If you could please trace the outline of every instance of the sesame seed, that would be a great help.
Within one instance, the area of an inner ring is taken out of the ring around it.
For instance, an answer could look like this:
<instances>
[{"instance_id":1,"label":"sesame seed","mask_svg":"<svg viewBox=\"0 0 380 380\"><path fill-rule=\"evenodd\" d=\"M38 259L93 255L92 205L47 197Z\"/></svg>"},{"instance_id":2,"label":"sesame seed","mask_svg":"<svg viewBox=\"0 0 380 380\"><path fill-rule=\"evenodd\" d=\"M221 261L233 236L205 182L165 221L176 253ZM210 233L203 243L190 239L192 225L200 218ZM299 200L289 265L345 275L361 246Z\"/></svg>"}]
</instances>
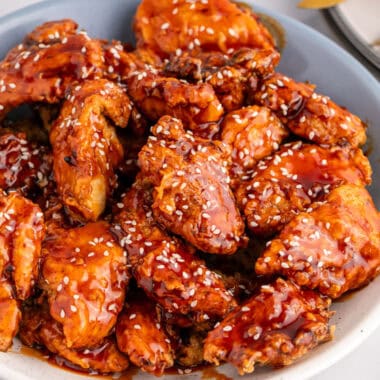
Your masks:
<instances>
[{"instance_id":1,"label":"sesame seed","mask_svg":"<svg viewBox=\"0 0 380 380\"><path fill-rule=\"evenodd\" d=\"M161 30L165 30L169 28L170 27L170 23L167 22L161 25Z\"/></svg>"},{"instance_id":2,"label":"sesame seed","mask_svg":"<svg viewBox=\"0 0 380 380\"><path fill-rule=\"evenodd\" d=\"M242 312L246 312L250 311L250 308L247 306L243 306L241 309Z\"/></svg>"},{"instance_id":3,"label":"sesame seed","mask_svg":"<svg viewBox=\"0 0 380 380\"><path fill-rule=\"evenodd\" d=\"M63 309L61 309L60 314L60 316L62 319L65 318L66 313L65 312Z\"/></svg>"},{"instance_id":4,"label":"sesame seed","mask_svg":"<svg viewBox=\"0 0 380 380\"><path fill-rule=\"evenodd\" d=\"M75 313L76 311L77 313L77 307L75 305L71 305L70 308L71 311Z\"/></svg>"},{"instance_id":5,"label":"sesame seed","mask_svg":"<svg viewBox=\"0 0 380 380\"><path fill-rule=\"evenodd\" d=\"M134 314L132 314L129 316L129 320L132 320L136 318L136 314L132 313Z\"/></svg>"},{"instance_id":6,"label":"sesame seed","mask_svg":"<svg viewBox=\"0 0 380 380\"><path fill-rule=\"evenodd\" d=\"M140 330L141 329L141 325L137 324L136 323L133 327L135 328L133 329Z\"/></svg>"},{"instance_id":7,"label":"sesame seed","mask_svg":"<svg viewBox=\"0 0 380 380\"><path fill-rule=\"evenodd\" d=\"M223 327L223 331L227 332L232 331L232 326L228 325Z\"/></svg>"}]
</instances>

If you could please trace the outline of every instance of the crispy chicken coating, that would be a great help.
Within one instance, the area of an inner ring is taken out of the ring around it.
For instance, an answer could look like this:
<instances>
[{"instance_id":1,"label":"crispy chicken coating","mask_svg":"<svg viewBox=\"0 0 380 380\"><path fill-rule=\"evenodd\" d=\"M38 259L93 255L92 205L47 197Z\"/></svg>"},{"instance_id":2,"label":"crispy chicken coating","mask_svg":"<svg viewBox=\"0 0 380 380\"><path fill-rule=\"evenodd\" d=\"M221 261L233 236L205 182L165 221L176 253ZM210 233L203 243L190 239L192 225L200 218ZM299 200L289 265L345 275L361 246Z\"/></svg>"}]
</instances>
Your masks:
<instances>
[{"instance_id":1,"label":"crispy chicken coating","mask_svg":"<svg viewBox=\"0 0 380 380\"><path fill-rule=\"evenodd\" d=\"M266 48L274 49L274 41L269 33L254 14L250 11L242 9L228 0L214 0L191 2L183 0L176 1L168 0L163 0L159 2L152 0L143 0L138 7L135 17L134 29L137 40L137 47L150 49L161 56L166 57L173 53L181 54L181 52L187 50L196 53L200 51L221 51L225 53L232 49L237 49L241 47Z\"/></svg>"},{"instance_id":2,"label":"crispy chicken coating","mask_svg":"<svg viewBox=\"0 0 380 380\"><path fill-rule=\"evenodd\" d=\"M17 334L19 326L19 322L21 318L21 313L18 306L17 300L14 299L13 291L11 286L9 282L5 279L0 279L0 351L7 351L12 344L13 338Z\"/></svg>"},{"instance_id":3,"label":"crispy chicken coating","mask_svg":"<svg viewBox=\"0 0 380 380\"><path fill-rule=\"evenodd\" d=\"M131 362L144 371L152 373L158 376L162 375L165 369L173 366L174 358L174 352L169 337L161 323L160 311L154 303L143 296L129 301L123 312L119 315L116 327L116 337L119 350L127 354Z\"/></svg>"},{"instance_id":4,"label":"crispy chicken coating","mask_svg":"<svg viewBox=\"0 0 380 380\"><path fill-rule=\"evenodd\" d=\"M38 206L15 192L8 195L0 195L0 244L1 248L0 253L0 277L8 279L14 284L16 297L21 300L27 299L30 295L34 284L37 279L38 273L38 267L41 251L41 244L45 234L45 230L43 214Z\"/></svg>"},{"instance_id":5,"label":"crispy chicken coating","mask_svg":"<svg viewBox=\"0 0 380 380\"><path fill-rule=\"evenodd\" d=\"M102 48L99 42L91 39L84 33L72 34L72 21L63 21L40 26L27 37L25 41L10 51L6 57L0 64L0 118L4 117L9 110L24 103L39 102L56 103L64 97L65 92L69 85L78 80L95 78L101 76L104 69Z\"/></svg>"},{"instance_id":6,"label":"crispy chicken coating","mask_svg":"<svg viewBox=\"0 0 380 380\"><path fill-rule=\"evenodd\" d=\"M217 122L223 114L224 110L217 97L211 85L206 83L196 84L190 84L185 81L174 78L168 78L158 73L154 69L134 70L126 80L129 95L140 110L150 121L155 122L162 116L169 115L180 119L191 129L195 132L203 128L198 125L206 124L204 128L209 129L208 123Z\"/></svg>"},{"instance_id":7,"label":"crispy chicken coating","mask_svg":"<svg viewBox=\"0 0 380 380\"><path fill-rule=\"evenodd\" d=\"M331 191L325 202L313 204L311 212L301 213L290 222L273 241L256 263L256 273L261 274L282 274L293 280L300 285L317 290L335 299L348 290L364 286L380 272L380 214L376 209L368 192L362 187L350 185L344 185Z\"/></svg>"},{"instance_id":8,"label":"crispy chicken coating","mask_svg":"<svg viewBox=\"0 0 380 380\"><path fill-rule=\"evenodd\" d=\"M152 190L150 182L143 182L140 177L130 190L124 195L122 202L118 204L120 211L115 220L121 225L114 226L121 236L120 244L127 249L129 262L132 267L132 272L138 284L148 296L156 301L168 312L185 315L197 323L221 318L237 305L231 294L227 292L221 279L213 272L207 269L203 261L193 254L192 249L177 239L172 237L159 228L153 218L150 206L152 202L151 194Z\"/></svg>"},{"instance_id":9,"label":"crispy chicken coating","mask_svg":"<svg viewBox=\"0 0 380 380\"><path fill-rule=\"evenodd\" d=\"M24 300L30 296L34 284L37 279L38 273L38 267L41 250L41 243L43 239L45 230L42 213L38 206L16 193L8 195L0 194L0 311L0 351L5 351L11 346L13 337L15 336L18 330L19 321L21 316L17 300Z\"/></svg>"},{"instance_id":10,"label":"crispy chicken coating","mask_svg":"<svg viewBox=\"0 0 380 380\"><path fill-rule=\"evenodd\" d=\"M125 289L130 278L126 264L126 255L118 244L109 230L110 226L104 222L96 223L90 223L85 226L68 230L58 229L46 239L43 248L43 260L41 272L42 279L40 285L47 293L51 316L58 322L62 324L62 329L67 347L77 349L95 347L100 344L105 337L109 335L116 323L118 313L122 310L125 296Z\"/></svg>"},{"instance_id":11,"label":"crispy chicken coating","mask_svg":"<svg viewBox=\"0 0 380 380\"><path fill-rule=\"evenodd\" d=\"M73 216L90 221L96 221L105 208L106 200L116 185L116 177L114 171L123 158L123 149L116 135L115 129L111 124L110 120L120 127L125 127L128 123L131 107L128 97L120 86L106 80L101 79L92 81L88 80L81 85L75 86L71 91L62 107L60 115L54 124L50 133L50 140L53 148L54 160L54 174L59 194Z\"/></svg>"},{"instance_id":12,"label":"crispy chicken coating","mask_svg":"<svg viewBox=\"0 0 380 380\"><path fill-rule=\"evenodd\" d=\"M56 354L75 365L86 370L97 371L104 374L115 372L120 372L128 368L129 362L127 358L119 351L113 338L106 338L100 342L98 346L92 349L87 348L83 349L75 349L67 347L65 338L60 324L49 315L48 308L46 304L35 305L24 308L19 336L25 345L32 346L45 346L51 353Z\"/></svg>"},{"instance_id":13,"label":"crispy chicken coating","mask_svg":"<svg viewBox=\"0 0 380 380\"><path fill-rule=\"evenodd\" d=\"M331 314L328 310L331 301L310 290L301 290L291 282L280 278L271 284L262 286L258 294L232 312L213 330L208 335L205 341L204 352L204 357L206 361L219 365L220 361L226 361L235 366L241 375L253 372L255 364L279 366L288 365L306 353L320 343L330 340L332 336L332 329L327 326Z\"/></svg>"},{"instance_id":14,"label":"crispy chicken coating","mask_svg":"<svg viewBox=\"0 0 380 380\"><path fill-rule=\"evenodd\" d=\"M7 133L0 136L0 189L7 191L19 190L24 196L31 196L33 191L46 186L52 169L52 158L47 148L27 141L24 133Z\"/></svg>"},{"instance_id":15,"label":"crispy chicken coating","mask_svg":"<svg viewBox=\"0 0 380 380\"><path fill-rule=\"evenodd\" d=\"M213 88L225 111L231 111L242 107L246 102L246 98L248 94L248 89L255 87L259 77L266 76L273 72L279 61L280 55L277 51L269 49L256 49L242 48L230 55L226 55L220 52L212 52L200 54L194 57L189 53L185 53L179 56L175 55L171 56L165 67L164 74L198 83L201 81L205 83L209 83Z\"/></svg>"},{"instance_id":16,"label":"crispy chicken coating","mask_svg":"<svg viewBox=\"0 0 380 380\"><path fill-rule=\"evenodd\" d=\"M318 144L339 145L351 144L354 148L365 143L366 137L364 124L359 118L330 100L329 97L320 95L314 92L315 86L308 84L297 82L279 73L276 73L263 80L261 86L258 91L254 91L253 101L259 104L266 106L278 114L278 115L293 133L301 137L312 141Z\"/></svg>"},{"instance_id":17,"label":"crispy chicken coating","mask_svg":"<svg viewBox=\"0 0 380 380\"><path fill-rule=\"evenodd\" d=\"M233 254L245 241L244 232L245 226L235 203L234 197L229 186L230 180L227 169L229 154L222 143L193 137L191 133L184 131L181 121L177 119L166 116L161 118L151 131L153 135L139 153L139 161L142 175L154 185L152 210L157 221L172 232L183 237L189 242L199 249L206 252L224 254Z\"/></svg>"},{"instance_id":18,"label":"crispy chicken coating","mask_svg":"<svg viewBox=\"0 0 380 380\"><path fill-rule=\"evenodd\" d=\"M256 169L249 180L242 182L235 194L246 218L248 226L255 234L267 236L277 232L297 214L302 211L306 210L313 201L330 192L333 188L346 183L365 185L371 183L371 168L368 160L359 149L354 149L334 147L328 149L317 146L297 142L286 144L273 156L259 162Z\"/></svg>"},{"instance_id":19,"label":"crispy chicken coating","mask_svg":"<svg viewBox=\"0 0 380 380\"><path fill-rule=\"evenodd\" d=\"M235 188L247 174L254 169L258 161L271 154L278 149L283 140L288 136L288 131L274 113L272 113L267 107L251 106L228 113L224 118L221 124L221 141L232 146L232 166L230 171L232 180L231 188Z\"/></svg>"}]
</instances>

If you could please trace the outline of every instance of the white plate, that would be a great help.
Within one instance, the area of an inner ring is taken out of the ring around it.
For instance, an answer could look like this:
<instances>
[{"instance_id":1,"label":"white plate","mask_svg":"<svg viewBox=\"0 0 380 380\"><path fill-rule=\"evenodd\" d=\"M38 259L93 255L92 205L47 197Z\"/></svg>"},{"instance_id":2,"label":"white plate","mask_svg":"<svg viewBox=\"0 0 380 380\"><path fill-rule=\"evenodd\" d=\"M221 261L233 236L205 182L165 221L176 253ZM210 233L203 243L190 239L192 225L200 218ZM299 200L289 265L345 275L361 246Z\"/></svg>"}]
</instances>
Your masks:
<instances>
[{"instance_id":1,"label":"white plate","mask_svg":"<svg viewBox=\"0 0 380 380\"><path fill-rule=\"evenodd\" d=\"M308 80L318 85L318 91L327 94L338 103L345 106L368 122L370 139L370 145L375 148L370 157L374 171L374 182L370 189L378 208L380 204L380 175L379 170L380 148L380 86L364 67L334 43L301 23L258 7L258 11L267 13L278 19L287 31L288 44L283 54L279 70L299 80ZM98 0L53 0L34 5L0 19L0 56L22 40L23 36L35 26L45 21L69 17L73 18L93 36L98 37L131 40L132 36L130 25L138 0L114 0L110 1ZM380 323L380 278L344 302L332 305L336 313L332 322L337 326L335 339L318 347L294 365L278 370L258 368L253 375L244 378L258 380L305 380L333 364L360 344ZM15 352L0 353L0 380L49 380L84 379L83 376L64 371L36 358ZM233 379L238 378L236 370L226 364L216 370ZM181 377L185 379L202 379L202 371ZM146 374L138 373L133 380L154 379ZM178 375L168 376L169 379L178 378Z\"/></svg>"},{"instance_id":2,"label":"white plate","mask_svg":"<svg viewBox=\"0 0 380 380\"><path fill-rule=\"evenodd\" d=\"M380 69L380 3L378 0L349 0L329 9L329 11L337 25L355 47L369 60L377 67ZM374 46L375 41L379 42L378 46Z\"/></svg>"}]
</instances>

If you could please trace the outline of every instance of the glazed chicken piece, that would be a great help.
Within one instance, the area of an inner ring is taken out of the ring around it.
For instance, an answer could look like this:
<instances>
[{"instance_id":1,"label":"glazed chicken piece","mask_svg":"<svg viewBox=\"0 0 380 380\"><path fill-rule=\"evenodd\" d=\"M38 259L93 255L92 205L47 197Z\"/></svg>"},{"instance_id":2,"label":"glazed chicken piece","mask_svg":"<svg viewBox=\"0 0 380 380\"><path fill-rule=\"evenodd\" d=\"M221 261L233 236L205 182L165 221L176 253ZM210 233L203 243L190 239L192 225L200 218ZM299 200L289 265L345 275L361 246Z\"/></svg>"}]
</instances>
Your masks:
<instances>
[{"instance_id":1,"label":"glazed chicken piece","mask_svg":"<svg viewBox=\"0 0 380 380\"><path fill-rule=\"evenodd\" d=\"M110 120L120 127L125 127L128 123L131 107L128 97L120 86L103 79L91 81L89 80L72 88L68 97L62 107L60 115L54 124L50 133L50 140L53 148L54 162L54 174L59 194L70 212L74 217L88 221L96 221L105 208L107 198L115 187L117 183L114 171L123 159L124 153L113 126Z\"/></svg>"},{"instance_id":2,"label":"glazed chicken piece","mask_svg":"<svg viewBox=\"0 0 380 380\"><path fill-rule=\"evenodd\" d=\"M242 9L228 0L213 0L192 2L183 0L176 1L168 0L157 1L151 0L143 0L136 11L134 29L137 41L137 47L149 49L162 57L166 58L173 53L179 54L183 51L191 51L195 54L200 51L222 51L223 53L243 47L262 48L274 49L274 41L270 34L253 13L246 9Z\"/></svg>"},{"instance_id":3,"label":"glazed chicken piece","mask_svg":"<svg viewBox=\"0 0 380 380\"><path fill-rule=\"evenodd\" d=\"M10 51L6 57L0 64L0 118L4 117L12 109L24 103L34 103L38 102L57 103L64 97L66 89L74 82L83 79L90 79L102 76L104 69L102 48L99 42L91 39L84 33L73 34L74 25L72 21L64 20L43 25L39 27L26 37L25 41Z\"/></svg>"},{"instance_id":4,"label":"glazed chicken piece","mask_svg":"<svg viewBox=\"0 0 380 380\"><path fill-rule=\"evenodd\" d=\"M35 190L43 188L48 184L48 179L52 169L52 158L50 153L47 148L27 141L24 133L7 133L0 136L0 189L7 191L19 190L22 195L31 196Z\"/></svg>"},{"instance_id":5,"label":"glazed chicken piece","mask_svg":"<svg viewBox=\"0 0 380 380\"><path fill-rule=\"evenodd\" d=\"M261 274L280 274L290 278L300 285L313 289L318 289L321 293L336 299L346 291L364 286L380 272L380 214L376 209L370 196L364 188L351 185L344 185L333 190L327 197L325 202L313 204L311 212L301 213L290 222L273 241L256 263L256 273Z\"/></svg>"},{"instance_id":6,"label":"glazed chicken piece","mask_svg":"<svg viewBox=\"0 0 380 380\"><path fill-rule=\"evenodd\" d=\"M141 174L155 186L153 197L152 209L154 216L158 222L172 232L183 237L200 250L211 253L226 254L233 254L245 241L244 231L245 227L229 185L230 180L227 169L230 156L223 143L196 138L189 132L185 132L181 121L164 115L151 130L153 135L139 153L139 162L141 169Z\"/></svg>"},{"instance_id":7,"label":"glazed chicken piece","mask_svg":"<svg viewBox=\"0 0 380 380\"><path fill-rule=\"evenodd\" d=\"M19 309L17 300L14 297L12 286L8 280L3 278L4 279L0 279L0 351L7 351L11 347L13 339L18 332L19 324L21 317L21 313Z\"/></svg>"},{"instance_id":8,"label":"glazed chicken piece","mask_svg":"<svg viewBox=\"0 0 380 380\"><path fill-rule=\"evenodd\" d=\"M116 327L116 337L119 350L127 354L131 362L144 371L152 373L158 376L162 375L165 369L173 366L174 351L172 347L169 337L161 323L161 311L153 302L143 296L129 301L121 314L119 315Z\"/></svg>"},{"instance_id":9,"label":"glazed chicken piece","mask_svg":"<svg viewBox=\"0 0 380 380\"><path fill-rule=\"evenodd\" d=\"M371 170L369 162L360 149L354 149L334 147L328 149L317 146L295 142L296 143L285 144L274 156L270 156L258 163L256 170L247 181L242 182L236 192L238 202L246 218L248 227L257 235L269 236L277 232L297 214L307 209L313 201L328 193L335 187L348 183L365 186L371 182Z\"/></svg>"},{"instance_id":10,"label":"glazed chicken piece","mask_svg":"<svg viewBox=\"0 0 380 380\"><path fill-rule=\"evenodd\" d=\"M288 131L274 113L272 113L267 107L250 106L229 113L225 116L221 124L221 135L220 140L232 147L232 166L230 171L232 180L231 187L234 188L240 184L242 179L248 179L247 176L255 167L258 161L271 154L278 149L283 140L288 136Z\"/></svg>"},{"instance_id":11,"label":"glazed chicken piece","mask_svg":"<svg viewBox=\"0 0 380 380\"><path fill-rule=\"evenodd\" d=\"M1 245L0 268L0 274L14 283L16 297L21 300L27 299L30 295L34 284L37 279L38 273L38 267L41 251L41 244L45 234L45 230L43 214L38 206L15 192L8 195L0 195L0 222L1 230L0 237Z\"/></svg>"},{"instance_id":12,"label":"glazed chicken piece","mask_svg":"<svg viewBox=\"0 0 380 380\"><path fill-rule=\"evenodd\" d=\"M328 97L317 94L314 91L315 86L308 84L297 82L279 73L276 73L263 80L261 86L258 91L254 91L253 101L269 108L276 113L293 133L303 138L314 142L318 144L341 145L349 144L355 148L365 143L366 137L364 124L358 117L331 101Z\"/></svg>"},{"instance_id":13,"label":"glazed chicken piece","mask_svg":"<svg viewBox=\"0 0 380 380\"><path fill-rule=\"evenodd\" d=\"M128 94L141 111L150 121L155 122L162 116L169 115L180 119L191 129L195 132L207 129L202 133L211 134L216 132L212 130L218 128L215 124L224 113L223 107L220 103L211 85L206 83L196 84L190 84L185 81L174 78L167 78L157 72L153 69L144 69L132 72L126 80L128 92Z\"/></svg>"},{"instance_id":14,"label":"glazed chicken piece","mask_svg":"<svg viewBox=\"0 0 380 380\"><path fill-rule=\"evenodd\" d=\"M90 371L96 371L105 374L107 373L120 372L128 368L129 364L127 357L122 354L118 349L112 337L105 338L95 348L75 349L67 347L66 342L61 325L50 316L48 310L46 303L24 307L22 313L22 318L19 335L23 343L29 346L45 346L51 353L56 354L77 366Z\"/></svg>"},{"instance_id":15,"label":"glazed chicken piece","mask_svg":"<svg viewBox=\"0 0 380 380\"><path fill-rule=\"evenodd\" d=\"M41 244L45 232L44 228L43 215L38 206L15 192L7 196L0 194L0 241L1 245L0 258L0 351L5 351L11 346L13 337L16 335L20 318L20 313L17 300L26 300L31 294L33 285L37 279L38 273L38 267L41 251Z\"/></svg>"},{"instance_id":16,"label":"glazed chicken piece","mask_svg":"<svg viewBox=\"0 0 380 380\"><path fill-rule=\"evenodd\" d=\"M43 262L41 268L41 278L40 285L47 294L51 317L61 324L66 346L70 349L92 348L97 346L110 334L116 323L118 314L123 308L126 287L130 278L126 264L126 254L115 240L110 231L110 227L106 222L88 223L83 227L66 230L62 228L57 230L46 239L43 248Z\"/></svg>"},{"instance_id":17,"label":"glazed chicken piece","mask_svg":"<svg viewBox=\"0 0 380 380\"><path fill-rule=\"evenodd\" d=\"M176 55L171 56L165 67L164 74L197 83L201 82L210 84L213 88L217 96L223 107L227 112L238 109L245 105L248 91L256 86L258 79L272 73L280 60L280 55L277 51L269 49L257 49L241 48L232 54L228 55L218 52L202 53L194 57L189 53L184 53L178 56Z\"/></svg>"},{"instance_id":18,"label":"glazed chicken piece","mask_svg":"<svg viewBox=\"0 0 380 380\"><path fill-rule=\"evenodd\" d=\"M208 335L205 341L204 352L204 360L219 365L221 361L226 361L235 366L241 375L253 372L256 364L278 366L288 365L305 354L319 344L332 339L332 329L327 324L332 313L328 311L331 301L310 290L302 290L291 282L280 278L271 284L262 286L258 294L232 312L213 330Z\"/></svg>"},{"instance_id":19,"label":"glazed chicken piece","mask_svg":"<svg viewBox=\"0 0 380 380\"><path fill-rule=\"evenodd\" d=\"M128 250L128 261L132 268L132 273L138 284L148 296L156 301L168 312L183 315L198 323L210 320L220 319L236 306L236 302L228 291L227 292L221 279L204 265L204 262L195 256L192 249L177 239L169 235L159 228L153 218L150 206L152 202L152 189L150 183L142 180L140 175L134 185L124 196L122 200L117 206L120 211L116 218L116 230L120 235L120 244Z\"/></svg>"}]
</instances>

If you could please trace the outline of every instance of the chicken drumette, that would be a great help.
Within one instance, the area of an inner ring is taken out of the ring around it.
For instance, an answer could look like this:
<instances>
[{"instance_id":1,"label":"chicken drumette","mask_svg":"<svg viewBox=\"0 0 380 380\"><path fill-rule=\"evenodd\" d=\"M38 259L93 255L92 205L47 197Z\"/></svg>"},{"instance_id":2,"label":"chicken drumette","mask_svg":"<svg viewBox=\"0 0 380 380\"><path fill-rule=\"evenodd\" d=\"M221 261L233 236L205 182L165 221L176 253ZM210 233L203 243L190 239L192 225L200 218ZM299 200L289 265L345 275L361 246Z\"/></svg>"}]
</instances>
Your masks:
<instances>
[{"instance_id":1,"label":"chicken drumette","mask_svg":"<svg viewBox=\"0 0 380 380\"><path fill-rule=\"evenodd\" d=\"M257 234L268 236L278 231L291 220L293 216L308 208L311 203L341 184L348 183L359 185L365 185L371 183L371 170L368 159L364 156L361 150L335 147L327 148L297 142L286 144L274 155L259 162L250 179L241 183L236 192L236 196L247 220L248 227Z\"/></svg>"},{"instance_id":2,"label":"chicken drumette","mask_svg":"<svg viewBox=\"0 0 380 380\"><path fill-rule=\"evenodd\" d=\"M43 262L41 268L41 278L40 285L47 295L52 318L61 324L66 346L71 349L93 348L100 344L105 337L109 335L116 323L118 313L122 310L129 276L126 264L126 254L118 244L109 230L109 226L106 222L88 223L86 226L67 230L62 228L57 229L48 236L43 245Z\"/></svg>"},{"instance_id":3,"label":"chicken drumette","mask_svg":"<svg viewBox=\"0 0 380 380\"><path fill-rule=\"evenodd\" d=\"M166 116L160 119L158 123L152 128L152 135L139 154L139 161L141 169L141 174L155 186L153 197L152 211L157 221L172 232L181 236L200 250L211 253L232 254L245 242L244 231L244 224L235 203L235 199L229 187L230 179L228 173L230 154L223 143L196 138L189 132L185 132L180 120Z\"/></svg>"},{"instance_id":4,"label":"chicken drumette","mask_svg":"<svg viewBox=\"0 0 380 380\"><path fill-rule=\"evenodd\" d=\"M256 363L263 365L281 366L290 364L320 343L332 339L332 330L327 326L331 314L328 310L331 301L310 290L302 290L291 282L279 278L271 284L261 286L260 292L228 315L214 330L210 331L205 341L204 352L204 359L219 366L221 361L227 361L236 367L241 375L253 372Z\"/></svg>"},{"instance_id":5,"label":"chicken drumette","mask_svg":"<svg viewBox=\"0 0 380 380\"><path fill-rule=\"evenodd\" d=\"M127 125L131 109L131 104L123 88L118 85L103 79L87 81L72 88L50 133L50 140L53 148L54 164L54 173L58 191L64 203L74 217L88 221L96 221L105 208L107 198L116 186L116 177L114 171L123 158L123 149L116 135L115 130L110 121L123 128Z\"/></svg>"},{"instance_id":6,"label":"chicken drumette","mask_svg":"<svg viewBox=\"0 0 380 380\"><path fill-rule=\"evenodd\" d=\"M326 198L326 202L314 203L311 211L302 213L295 217L281 232L279 236L272 241L270 245L256 263L256 273L263 275L281 274L290 278L300 285L308 287L312 289L316 288L322 293L335 299L348 290L363 286L377 275L380 267L380 214L376 209L370 196L364 188L351 185L344 185L333 190Z\"/></svg>"},{"instance_id":7,"label":"chicken drumette","mask_svg":"<svg viewBox=\"0 0 380 380\"><path fill-rule=\"evenodd\" d=\"M33 287L38 276L38 268L41 251L41 243L44 237L45 229L43 219L43 215L39 207L15 192L7 196L2 194L0 196L0 241L1 245L0 256L0 351L5 351L10 347L13 338L17 332L20 315L17 300L25 300L31 295Z\"/></svg>"},{"instance_id":8,"label":"chicken drumette","mask_svg":"<svg viewBox=\"0 0 380 380\"><path fill-rule=\"evenodd\" d=\"M163 57L167 57L174 52L178 54L186 50L196 53L200 51L220 51L224 53L242 47L267 48L274 49L274 41L269 33L254 14L250 11L239 7L228 0L213 0L192 2L183 0L176 1L168 0L162 0L158 2L153 0L143 0L136 11L134 28L137 40L137 47L149 49Z\"/></svg>"},{"instance_id":9,"label":"chicken drumette","mask_svg":"<svg viewBox=\"0 0 380 380\"><path fill-rule=\"evenodd\" d=\"M170 236L158 227L153 218L151 209L152 199L152 189L150 183L142 180L140 176L132 187L124 196L122 200L117 206L120 210L115 220L119 223L115 225L116 230L120 235L120 243L128 252L128 260L132 268L132 272L138 284L150 298L154 299L168 312L186 316L196 322L219 319L226 315L237 303L225 288L222 280L205 266L204 262L195 256L192 249L179 240Z\"/></svg>"}]
</instances>

